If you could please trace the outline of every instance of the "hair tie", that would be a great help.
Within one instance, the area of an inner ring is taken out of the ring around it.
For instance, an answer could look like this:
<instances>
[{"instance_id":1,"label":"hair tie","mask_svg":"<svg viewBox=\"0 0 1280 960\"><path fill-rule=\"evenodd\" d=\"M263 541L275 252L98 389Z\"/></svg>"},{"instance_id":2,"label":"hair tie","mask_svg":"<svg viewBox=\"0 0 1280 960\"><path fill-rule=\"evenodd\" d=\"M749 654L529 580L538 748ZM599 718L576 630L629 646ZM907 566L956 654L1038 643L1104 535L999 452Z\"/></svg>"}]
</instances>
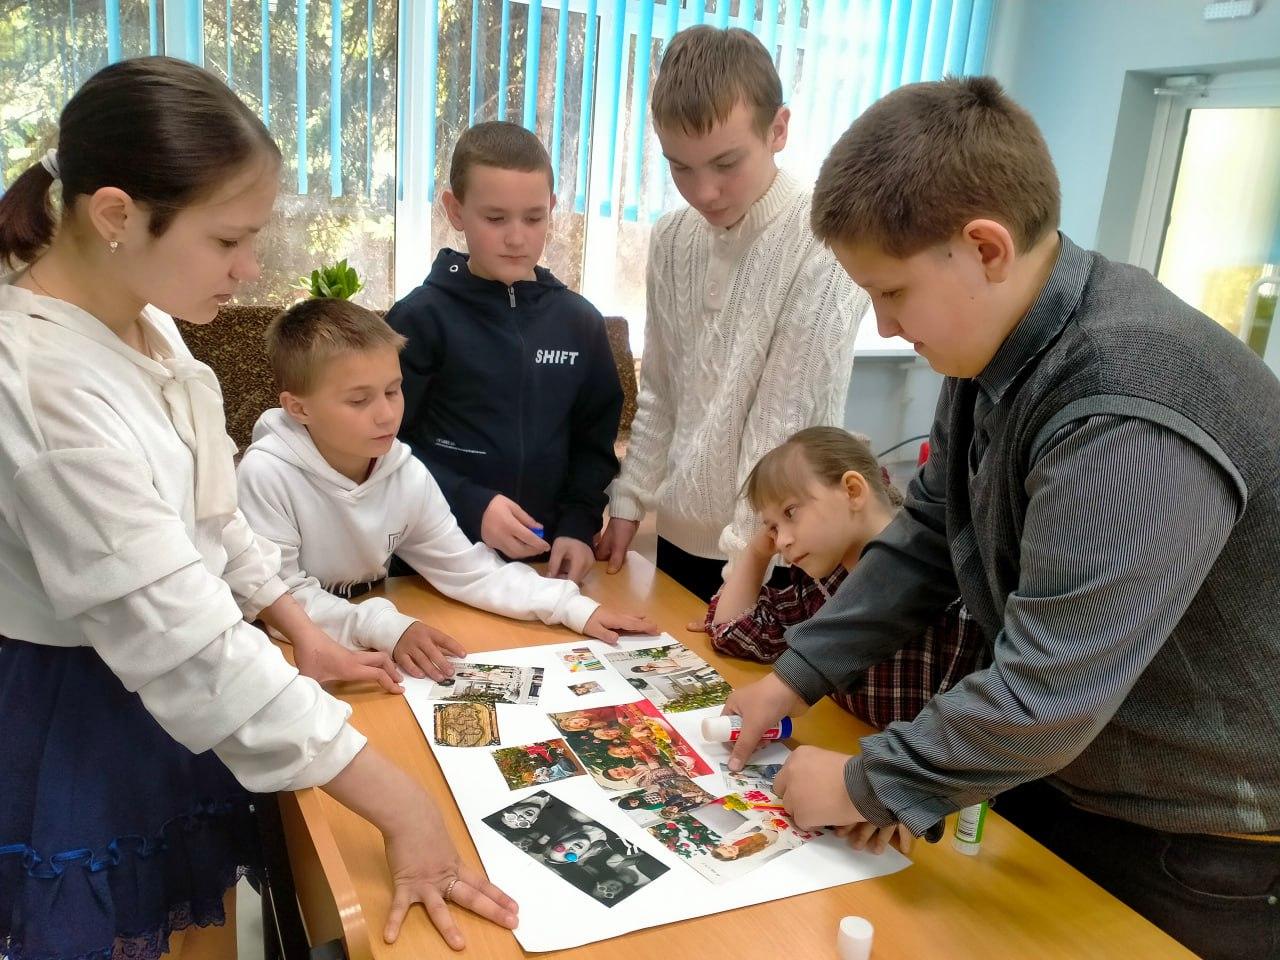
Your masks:
<instances>
[{"instance_id":1,"label":"hair tie","mask_svg":"<svg viewBox=\"0 0 1280 960\"><path fill-rule=\"evenodd\" d=\"M39 162L55 181L60 179L60 175L57 157L57 152L56 148L49 148Z\"/></svg>"}]
</instances>

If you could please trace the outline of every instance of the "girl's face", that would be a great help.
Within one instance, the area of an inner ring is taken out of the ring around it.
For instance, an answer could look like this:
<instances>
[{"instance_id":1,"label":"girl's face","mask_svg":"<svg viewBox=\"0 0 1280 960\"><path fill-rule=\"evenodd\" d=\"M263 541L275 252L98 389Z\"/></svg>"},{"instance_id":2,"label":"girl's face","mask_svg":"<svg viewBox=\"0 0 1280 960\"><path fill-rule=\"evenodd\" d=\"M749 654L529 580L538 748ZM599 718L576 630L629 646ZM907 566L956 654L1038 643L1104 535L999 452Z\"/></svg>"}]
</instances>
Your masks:
<instances>
[{"instance_id":1,"label":"girl's face","mask_svg":"<svg viewBox=\"0 0 1280 960\"><path fill-rule=\"evenodd\" d=\"M576 716L567 718L560 724L561 728L566 731L581 731L586 729L592 724L590 718L586 716Z\"/></svg>"},{"instance_id":2,"label":"girl's face","mask_svg":"<svg viewBox=\"0 0 1280 960\"><path fill-rule=\"evenodd\" d=\"M773 532L778 552L787 561L815 579L825 578L847 561L856 562L857 556L849 557L850 549L863 543L864 511L869 497L874 496L860 474L850 470L837 484L822 484L806 463L795 468L807 479L803 491L789 495L780 502L765 505L760 514L762 522Z\"/></svg>"},{"instance_id":3,"label":"girl's face","mask_svg":"<svg viewBox=\"0 0 1280 960\"><path fill-rule=\"evenodd\" d=\"M737 859L739 852L739 848L730 843L723 843L712 848L714 853L722 859L729 860L733 860Z\"/></svg>"},{"instance_id":4,"label":"girl's face","mask_svg":"<svg viewBox=\"0 0 1280 960\"><path fill-rule=\"evenodd\" d=\"M152 304L167 313L193 323L207 323L214 319L220 306L232 298L242 284L256 279L261 273L256 247L257 237L270 218L279 186L279 167L274 158L265 156L250 160L244 168L206 198L177 212L162 236L154 237L149 233L150 212L138 206L126 217L118 249L111 259L135 299Z\"/></svg>"},{"instance_id":5,"label":"girl's face","mask_svg":"<svg viewBox=\"0 0 1280 960\"><path fill-rule=\"evenodd\" d=\"M541 811L541 807L535 804L523 804L503 812L501 819L505 826L514 829L527 829L535 823Z\"/></svg>"},{"instance_id":6,"label":"girl's face","mask_svg":"<svg viewBox=\"0 0 1280 960\"><path fill-rule=\"evenodd\" d=\"M613 726L603 727L594 731L594 737L599 740L609 741L615 739L621 735L621 731L619 727Z\"/></svg>"},{"instance_id":7,"label":"girl's face","mask_svg":"<svg viewBox=\"0 0 1280 960\"><path fill-rule=\"evenodd\" d=\"M560 863L571 863L579 861L590 847L590 840L585 836L576 834L553 845L547 855L549 860Z\"/></svg>"},{"instance_id":8,"label":"girl's face","mask_svg":"<svg viewBox=\"0 0 1280 960\"><path fill-rule=\"evenodd\" d=\"M614 879L598 881L595 887L595 894L597 898L611 899L616 898L623 890L625 885L620 880Z\"/></svg>"}]
</instances>

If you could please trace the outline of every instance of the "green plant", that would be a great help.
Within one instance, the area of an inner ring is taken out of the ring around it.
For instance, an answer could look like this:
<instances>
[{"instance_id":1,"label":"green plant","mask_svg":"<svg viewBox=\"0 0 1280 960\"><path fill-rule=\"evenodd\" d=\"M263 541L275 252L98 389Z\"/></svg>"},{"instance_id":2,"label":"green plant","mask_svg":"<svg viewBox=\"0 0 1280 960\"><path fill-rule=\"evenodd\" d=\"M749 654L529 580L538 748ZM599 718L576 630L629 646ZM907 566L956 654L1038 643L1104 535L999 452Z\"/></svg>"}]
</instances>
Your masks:
<instances>
[{"instance_id":1,"label":"green plant","mask_svg":"<svg viewBox=\"0 0 1280 960\"><path fill-rule=\"evenodd\" d=\"M339 262L313 270L310 277L299 277L300 288L316 298L350 299L363 288L355 269L349 266L345 258Z\"/></svg>"}]
</instances>

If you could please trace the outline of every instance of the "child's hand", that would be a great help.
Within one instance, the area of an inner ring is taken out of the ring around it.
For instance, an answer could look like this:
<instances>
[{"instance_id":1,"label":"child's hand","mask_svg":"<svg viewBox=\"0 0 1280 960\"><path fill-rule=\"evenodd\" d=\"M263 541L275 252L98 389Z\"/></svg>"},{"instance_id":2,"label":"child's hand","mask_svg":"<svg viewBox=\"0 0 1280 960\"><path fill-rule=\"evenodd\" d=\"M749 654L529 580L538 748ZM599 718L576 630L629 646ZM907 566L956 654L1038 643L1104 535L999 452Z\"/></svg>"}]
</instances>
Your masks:
<instances>
[{"instance_id":1,"label":"child's hand","mask_svg":"<svg viewBox=\"0 0 1280 960\"><path fill-rule=\"evenodd\" d=\"M639 522L611 517L605 529L598 539L596 545L596 559L608 562L607 570L609 574L617 573L625 561L627 552L638 530Z\"/></svg>"},{"instance_id":2,"label":"child's hand","mask_svg":"<svg viewBox=\"0 0 1280 960\"><path fill-rule=\"evenodd\" d=\"M555 539L550 552L548 576L558 578L568 579L580 585L595 561L595 556L590 546L575 538L563 536Z\"/></svg>"},{"instance_id":3,"label":"child's hand","mask_svg":"<svg viewBox=\"0 0 1280 960\"><path fill-rule=\"evenodd\" d=\"M429 677L433 680L440 681L452 676L454 667L445 657L450 656L465 657L466 651L457 641L448 635L419 621L414 623L402 634L393 651L392 655L396 664L412 676L418 678Z\"/></svg>"},{"instance_id":4,"label":"child's hand","mask_svg":"<svg viewBox=\"0 0 1280 960\"><path fill-rule=\"evenodd\" d=\"M298 632L290 639L294 649L295 664L300 672L322 684L338 681L379 683L388 693L404 693L399 683L404 678L392 658L382 651L352 651L340 645L321 630L317 629Z\"/></svg>"},{"instance_id":5,"label":"child's hand","mask_svg":"<svg viewBox=\"0 0 1280 960\"><path fill-rule=\"evenodd\" d=\"M490 547L513 559L524 559L545 553L550 548L546 542L529 528L540 525L515 502L499 493L491 500L482 517L481 534L483 542Z\"/></svg>"},{"instance_id":6,"label":"child's hand","mask_svg":"<svg viewBox=\"0 0 1280 960\"><path fill-rule=\"evenodd\" d=\"M746 551L753 557L766 563L772 560L777 551L776 541L774 532L769 526L762 526L747 544Z\"/></svg>"},{"instance_id":7,"label":"child's hand","mask_svg":"<svg viewBox=\"0 0 1280 960\"><path fill-rule=\"evenodd\" d=\"M904 855L909 855L915 838L908 828L900 823L887 827L879 828L868 822L866 822L835 828L836 835L846 840L854 850L868 850L877 856L891 846Z\"/></svg>"},{"instance_id":8,"label":"child's hand","mask_svg":"<svg viewBox=\"0 0 1280 960\"><path fill-rule=\"evenodd\" d=\"M644 635L653 635L659 632L657 626L647 618L618 613L600 605L583 628L583 635L614 645L618 642L620 633Z\"/></svg>"},{"instance_id":9,"label":"child's hand","mask_svg":"<svg viewBox=\"0 0 1280 960\"><path fill-rule=\"evenodd\" d=\"M791 754L774 780L773 790L801 830L821 829L826 826L854 826L865 822L865 818L858 810L851 799L845 785L844 771L848 756L837 752L809 746L801 746Z\"/></svg>"}]
</instances>

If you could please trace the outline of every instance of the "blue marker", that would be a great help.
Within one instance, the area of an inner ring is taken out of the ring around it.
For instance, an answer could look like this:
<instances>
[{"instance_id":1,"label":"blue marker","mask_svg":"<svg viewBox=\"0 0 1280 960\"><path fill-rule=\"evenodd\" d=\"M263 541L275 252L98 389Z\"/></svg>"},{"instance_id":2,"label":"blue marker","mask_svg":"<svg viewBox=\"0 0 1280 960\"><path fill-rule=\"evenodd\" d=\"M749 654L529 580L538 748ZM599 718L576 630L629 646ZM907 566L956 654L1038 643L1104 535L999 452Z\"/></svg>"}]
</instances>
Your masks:
<instances>
[{"instance_id":1,"label":"blue marker","mask_svg":"<svg viewBox=\"0 0 1280 960\"><path fill-rule=\"evenodd\" d=\"M545 534L544 527L540 525L533 525L528 528L534 533L534 535L541 539L545 539Z\"/></svg>"}]
</instances>

